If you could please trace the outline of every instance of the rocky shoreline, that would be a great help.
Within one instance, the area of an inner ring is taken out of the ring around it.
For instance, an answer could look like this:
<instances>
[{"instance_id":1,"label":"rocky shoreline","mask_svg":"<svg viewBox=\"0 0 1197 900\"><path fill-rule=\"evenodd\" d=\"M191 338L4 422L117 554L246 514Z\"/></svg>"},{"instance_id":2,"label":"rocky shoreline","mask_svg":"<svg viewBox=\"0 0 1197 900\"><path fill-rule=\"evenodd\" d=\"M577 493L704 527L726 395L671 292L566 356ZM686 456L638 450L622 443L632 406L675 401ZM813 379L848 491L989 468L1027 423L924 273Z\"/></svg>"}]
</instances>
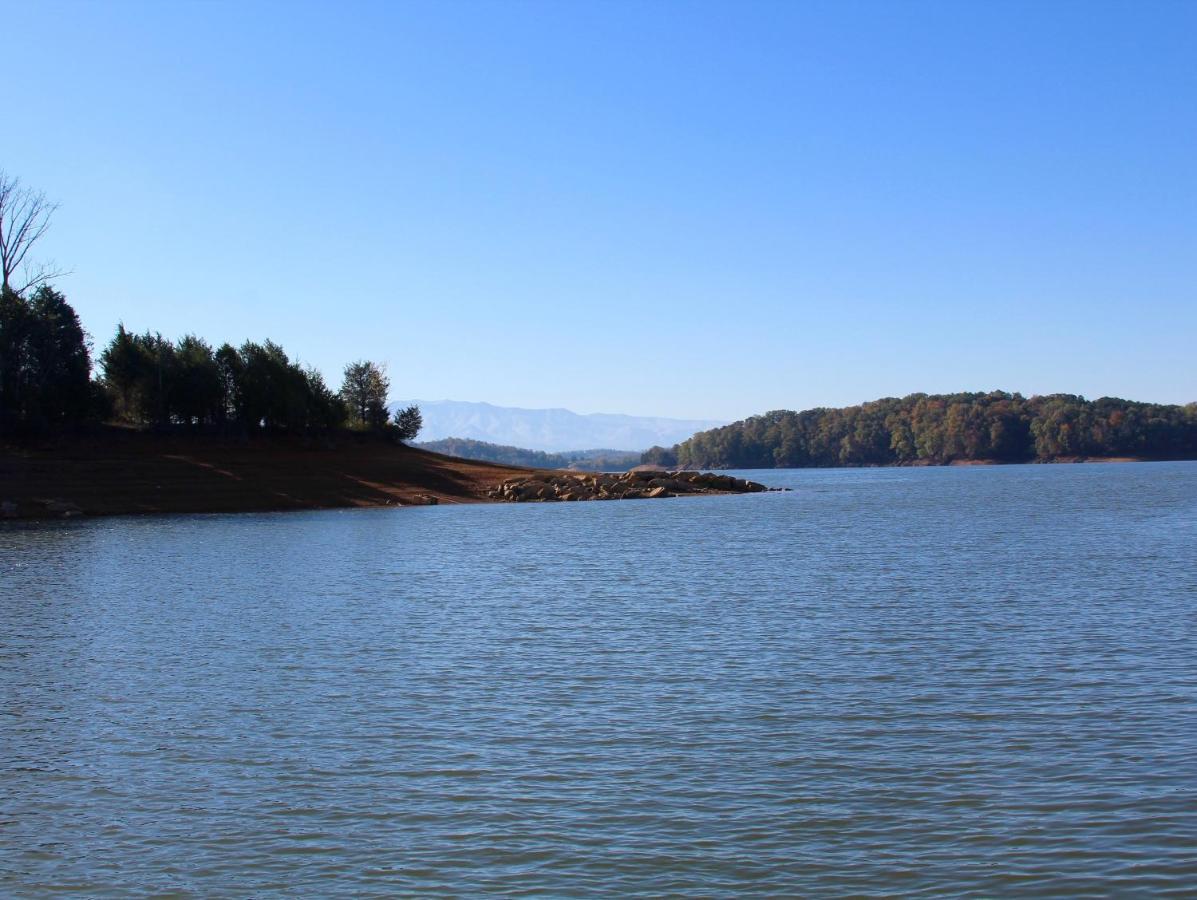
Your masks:
<instances>
[{"instance_id":1,"label":"rocky shoreline","mask_svg":"<svg viewBox=\"0 0 1197 900\"><path fill-rule=\"evenodd\" d=\"M160 433L109 427L87 433L46 437L26 443L0 443L0 526L9 521L127 515L253 512L507 502L653 498L703 494L755 493L766 487L724 474L656 469L610 474L556 470L537 470L445 456L356 433L338 433L319 443L297 436L263 434L248 440L222 435Z\"/></svg>"},{"instance_id":2,"label":"rocky shoreline","mask_svg":"<svg viewBox=\"0 0 1197 900\"><path fill-rule=\"evenodd\" d=\"M535 473L506 480L487 493L490 498L502 502L542 502L651 499L700 494L756 493L772 490L759 483L709 472L685 471L631 471L623 473Z\"/></svg>"}]
</instances>

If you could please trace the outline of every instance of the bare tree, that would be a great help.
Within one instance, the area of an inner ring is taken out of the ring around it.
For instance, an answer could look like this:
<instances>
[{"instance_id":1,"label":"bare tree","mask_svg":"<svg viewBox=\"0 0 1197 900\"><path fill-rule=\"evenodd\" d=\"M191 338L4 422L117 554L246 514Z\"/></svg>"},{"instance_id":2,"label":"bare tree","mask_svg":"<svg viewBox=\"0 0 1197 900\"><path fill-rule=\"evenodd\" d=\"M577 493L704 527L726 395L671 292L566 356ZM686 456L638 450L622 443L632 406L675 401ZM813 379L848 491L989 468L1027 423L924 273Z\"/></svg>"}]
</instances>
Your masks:
<instances>
[{"instance_id":1,"label":"bare tree","mask_svg":"<svg viewBox=\"0 0 1197 900\"><path fill-rule=\"evenodd\" d=\"M47 200L44 194L22 186L20 180L0 170L0 272L2 288L21 294L65 273L51 265L35 264L26 259L29 251L45 234L57 205Z\"/></svg>"}]
</instances>

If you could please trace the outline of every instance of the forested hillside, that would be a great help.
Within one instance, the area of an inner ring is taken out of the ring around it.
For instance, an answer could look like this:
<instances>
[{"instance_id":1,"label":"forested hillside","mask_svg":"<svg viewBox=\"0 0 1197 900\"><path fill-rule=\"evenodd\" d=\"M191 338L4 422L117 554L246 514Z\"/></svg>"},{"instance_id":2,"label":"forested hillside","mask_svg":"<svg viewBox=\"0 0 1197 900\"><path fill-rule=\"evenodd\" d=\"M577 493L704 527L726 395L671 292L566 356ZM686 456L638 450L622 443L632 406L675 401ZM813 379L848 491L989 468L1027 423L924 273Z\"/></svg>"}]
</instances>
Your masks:
<instances>
[{"instance_id":1,"label":"forested hillside","mask_svg":"<svg viewBox=\"0 0 1197 900\"><path fill-rule=\"evenodd\" d=\"M637 465L640 460L639 453L614 450L587 450L553 453L462 438L447 438L418 444L422 449L462 458L538 468L560 469L573 468L591 471L622 471Z\"/></svg>"},{"instance_id":2,"label":"forested hillside","mask_svg":"<svg viewBox=\"0 0 1197 900\"><path fill-rule=\"evenodd\" d=\"M995 392L942 395L915 394L902 398L887 398L847 408L819 408L799 412L780 410L696 434L667 452L655 447L644 460L683 467L750 468L933 464L967 461L1029 462L1078 457L1129 457L1151 459L1197 458L1197 402L1185 406L1152 404L1109 398L1090 401L1079 396L1059 394L1026 398L1018 394Z\"/></svg>"}]
</instances>

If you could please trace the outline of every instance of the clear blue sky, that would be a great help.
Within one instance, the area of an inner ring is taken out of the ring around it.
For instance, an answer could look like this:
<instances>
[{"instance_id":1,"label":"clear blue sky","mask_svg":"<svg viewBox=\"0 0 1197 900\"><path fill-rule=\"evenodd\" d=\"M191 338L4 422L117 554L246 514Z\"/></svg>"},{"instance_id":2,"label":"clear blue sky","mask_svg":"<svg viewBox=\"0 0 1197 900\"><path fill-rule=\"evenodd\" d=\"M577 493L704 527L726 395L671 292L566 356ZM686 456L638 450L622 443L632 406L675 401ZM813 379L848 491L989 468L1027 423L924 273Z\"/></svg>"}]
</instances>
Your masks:
<instances>
[{"instance_id":1,"label":"clear blue sky","mask_svg":"<svg viewBox=\"0 0 1197 900\"><path fill-rule=\"evenodd\" d=\"M129 328L234 341L271 337L339 383L342 364L359 356L388 362L395 396L487 400L497 404L733 419L772 408L846 404L917 391L1012 389L1187 403L1197 394L1197 2L705 3L33 3L5 4L4 125L0 165L62 203L44 253L74 272L60 283L100 346L122 319Z\"/></svg>"}]
</instances>

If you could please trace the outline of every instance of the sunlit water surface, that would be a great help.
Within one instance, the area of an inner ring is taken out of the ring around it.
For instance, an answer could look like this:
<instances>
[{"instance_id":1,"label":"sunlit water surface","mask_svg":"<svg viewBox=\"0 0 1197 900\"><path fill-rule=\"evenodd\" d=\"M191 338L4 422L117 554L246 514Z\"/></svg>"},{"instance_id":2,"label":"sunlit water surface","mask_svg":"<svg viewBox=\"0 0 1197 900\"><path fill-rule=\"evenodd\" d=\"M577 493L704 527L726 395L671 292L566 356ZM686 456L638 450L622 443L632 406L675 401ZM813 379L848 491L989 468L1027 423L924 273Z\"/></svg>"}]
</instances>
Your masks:
<instances>
[{"instance_id":1,"label":"sunlit water surface","mask_svg":"<svg viewBox=\"0 0 1197 900\"><path fill-rule=\"evenodd\" d=\"M263 896L301 894L489 893L594 894L1185 894L1197 886L1197 463L755 473L793 493L614 503L508 505L259 515L126 518L0 528L0 894Z\"/></svg>"}]
</instances>

